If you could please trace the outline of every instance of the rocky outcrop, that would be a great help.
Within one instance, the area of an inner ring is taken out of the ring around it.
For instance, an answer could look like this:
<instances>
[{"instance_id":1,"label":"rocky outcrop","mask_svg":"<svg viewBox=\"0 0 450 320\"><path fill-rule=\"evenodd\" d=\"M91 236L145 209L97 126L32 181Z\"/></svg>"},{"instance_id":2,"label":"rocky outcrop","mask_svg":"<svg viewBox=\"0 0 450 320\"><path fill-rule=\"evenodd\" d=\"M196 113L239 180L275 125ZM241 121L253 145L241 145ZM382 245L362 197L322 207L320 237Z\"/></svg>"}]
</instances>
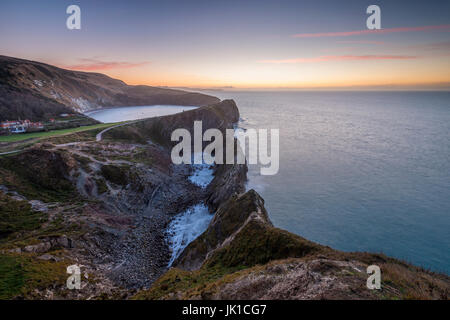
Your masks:
<instances>
[{"instance_id":1,"label":"rocky outcrop","mask_svg":"<svg viewBox=\"0 0 450 320\"><path fill-rule=\"evenodd\" d=\"M215 128L222 131L233 128L233 124L239 120L239 110L233 100L225 100L218 103L172 115L160 117L150 118L136 123L131 126L124 126L115 128L105 133L104 138L127 140L130 141L144 143L150 140L164 146L169 147L177 143L171 141L172 132L176 129L183 128L188 130L193 136L194 132L194 121L202 121L202 128L203 132L211 128Z\"/></svg>"},{"instance_id":2,"label":"rocky outcrop","mask_svg":"<svg viewBox=\"0 0 450 320\"><path fill-rule=\"evenodd\" d=\"M74 111L81 112L107 107L150 105L160 104L173 105L187 105L202 106L219 102L218 98L202 94L170 89L146 86L130 86L120 80L113 79L103 74L67 70L42 63L4 56L0 56L0 121L16 119L47 120L60 114Z\"/></svg>"},{"instance_id":3,"label":"rocky outcrop","mask_svg":"<svg viewBox=\"0 0 450 320\"><path fill-rule=\"evenodd\" d=\"M204 130L211 127L232 128L239 115L236 105L232 100L167 117L149 119L107 132L101 142L95 141L95 134L91 135L92 139L73 143L57 145L50 143L39 144L21 153L0 159L0 185L7 193L0 200L0 209L9 208L0 218L0 234L5 240L0 246L13 260L28 256L32 264L68 263L74 259L110 289L116 289L125 294L130 290L149 286L166 271L170 256L170 252L166 237L167 225L175 215L199 203L206 203L209 196L217 193L216 200L243 190L244 174L234 177L239 171L239 166L217 166L215 170L216 188L204 189L188 181L192 169L190 165L173 166L170 157L170 140L171 130L180 127L192 129L193 120L203 120ZM45 201L45 213L34 212L35 200ZM65 292L62 283L58 290L51 290L54 298ZM12 197L20 197L21 201L11 201ZM15 218L21 210L20 221ZM84 292L77 298L86 298ZM8 272L13 276L13 268ZM43 284L39 289L47 289ZM99 288L95 294L104 289Z\"/></svg>"},{"instance_id":4,"label":"rocky outcrop","mask_svg":"<svg viewBox=\"0 0 450 320\"><path fill-rule=\"evenodd\" d=\"M210 267L219 264L226 267L245 266L250 266L267 262L271 260L292 257L300 257L318 251L319 247L311 242L282 230L274 228L264 207L264 200L253 189L243 194L233 196L219 208L206 231L190 244L186 248L173 265L186 270L199 269L204 263Z\"/></svg>"},{"instance_id":5,"label":"rocky outcrop","mask_svg":"<svg viewBox=\"0 0 450 320\"><path fill-rule=\"evenodd\" d=\"M225 164L221 165L217 165L215 169L213 181L208 185L207 189L208 193L207 204L211 211L212 212L216 212L220 206L233 196L233 195L243 193L245 190L245 183L247 180L247 173L248 169L247 165L233 164Z\"/></svg>"},{"instance_id":6,"label":"rocky outcrop","mask_svg":"<svg viewBox=\"0 0 450 320\"><path fill-rule=\"evenodd\" d=\"M0 184L12 188L22 194L27 194L33 197L40 196L40 200L49 201L57 199L67 199L76 195L75 189L70 180L70 172L75 168L76 164L75 160L66 154L58 152L53 152L40 148L40 146L36 146L28 150L13 157L5 157L0 159Z\"/></svg>"},{"instance_id":7,"label":"rocky outcrop","mask_svg":"<svg viewBox=\"0 0 450 320\"><path fill-rule=\"evenodd\" d=\"M193 136L194 132L194 121L201 121L203 132L209 129L214 128L221 130L224 134L226 129L232 129L234 125L239 119L239 110L233 100L224 100L222 102L177 114L161 117L152 118L136 123L131 126L118 127L105 133L104 138L114 140L126 140L131 142L144 143L150 140L168 148L177 143L171 140L171 135L174 130L180 128L187 129ZM206 202L212 212L215 212L221 204L228 200L234 194L242 193L245 189L245 183L247 179L247 164L224 164L222 165L216 165L214 171L214 178L207 189L208 197ZM226 145L224 140L224 149Z\"/></svg>"},{"instance_id":8,"label":"rocky outcrop","mask_svg":"<svg viewBox=\"0 0 450 320\"><path fill-rule=\"evenodd\" d=\"M32 253L42 253L61 248L73 248L75 244L73 240L64 235L61 236L43 237L39 239L41 242L37 244L25 246L21 251Z\"/></svg>"},{"instance_id":9,"label":"rocky outcrop","mask_svg":"<svg viewBox=\"0 0 450 320\"><path fill-rule=\"evenodd\" d=\"M263 200L255 191L251 190L244 194L234 196L221 206L206 231L189 245L185 249L172 268L152 285L150 289L139 292L134 298L141 299L324 299L448 299L450 284L450 277L443 275L435 274L400 261L378 254L341 252L309 241L298 236L272 226L265 209ZM367 277L366 268L373 264L378 265L382 272L382 290L369 290L366 286Z\"/></svg>"}]
</instances>

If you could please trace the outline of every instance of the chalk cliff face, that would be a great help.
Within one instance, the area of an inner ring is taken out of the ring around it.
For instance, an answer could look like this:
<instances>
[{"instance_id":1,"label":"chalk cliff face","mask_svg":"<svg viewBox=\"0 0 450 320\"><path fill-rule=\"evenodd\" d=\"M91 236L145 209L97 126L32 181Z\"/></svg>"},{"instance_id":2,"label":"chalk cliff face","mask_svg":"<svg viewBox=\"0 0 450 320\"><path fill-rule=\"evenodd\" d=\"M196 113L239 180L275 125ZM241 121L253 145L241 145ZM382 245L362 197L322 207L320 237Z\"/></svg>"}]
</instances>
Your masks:
<instances>
[{"instance_id":1,"label":"chalk cliff face","mask_svg":"<svg viewBox=\"0 0 450 320\"><path fill-rule=\"evenodd\" d=\"M67 70L42 63L4 56L0 56L0 121L8 119L28 118L34 120L46 120L51 117L55 117L61 113L74 112L82 112L105 107L152 105L158 104L171 105L186 105L203 106L219 102L219 99L204 94L147 86L130 86L120 80L114 79L102 74Z\"/></svg>"}]
</instances>

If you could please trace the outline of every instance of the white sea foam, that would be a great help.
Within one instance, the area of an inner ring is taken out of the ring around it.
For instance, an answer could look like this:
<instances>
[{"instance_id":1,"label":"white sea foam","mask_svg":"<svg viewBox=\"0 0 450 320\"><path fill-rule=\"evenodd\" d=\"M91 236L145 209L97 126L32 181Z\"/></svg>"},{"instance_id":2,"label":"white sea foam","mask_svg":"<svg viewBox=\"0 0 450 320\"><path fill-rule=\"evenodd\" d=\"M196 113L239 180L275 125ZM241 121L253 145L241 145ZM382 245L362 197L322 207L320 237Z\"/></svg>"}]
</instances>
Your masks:
<instances>
[{"instance_id":1,"label":"white sea foam","mask_svg":"<svg viewBox=\"0 0 450 320\"><path fill-rule=\"evenodd\" d=\"M169 266L171 266L174 261L188 244L194 240L206 230L213 216L205 205L201 204L197 204L176 216L169 225L168 230L168 243L172 251L171 260L170 258Z\"/></svg>"},{"instance_id":2,"label":"white sea foam","mask_svg":"<svg viewBox=\"0 0 450 320\"><path fill-rule=\"evenodd\" d=\"M207 164L194 164L193 166L194 170L192 174L188 179L194 184L199 186L202 188L206 188L211 182L214 178L213 171L214 173L213 167Z\"/></svg>"},{"instance_id":3,"label":"white sea foam","mask_svg":"<svg viewBox=\"0 0 450 320\"><path fill-rule=\"evenodd\" d=\"M202 188L206 188L211 182L214 178L214 171L212 166L208 164L204 163L200 164L194 164L196 158L198 162L202 161L203 163L202 157L202 153L194 153L192 156L192 161L191 161L193 169L192 174L188 178L190 182Z\"/></svg>"}]
</instances>

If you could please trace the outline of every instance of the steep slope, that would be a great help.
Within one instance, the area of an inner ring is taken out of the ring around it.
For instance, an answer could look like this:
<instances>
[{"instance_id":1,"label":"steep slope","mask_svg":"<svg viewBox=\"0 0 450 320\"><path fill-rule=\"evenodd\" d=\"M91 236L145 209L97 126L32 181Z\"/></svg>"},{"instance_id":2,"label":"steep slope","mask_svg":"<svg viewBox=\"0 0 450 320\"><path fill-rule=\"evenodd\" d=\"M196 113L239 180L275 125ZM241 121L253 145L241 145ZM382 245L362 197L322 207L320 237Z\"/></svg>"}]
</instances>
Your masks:
<instances>
[{"instance_id":1,"label":"steep slope","mask_svg":"<svg viewBox=\"0 0 450 320\"><path fill-rule=\"evenodd\" d=\"M188 165L173 166L167 142L159 144L154 140L156 128L170 129L170 124L191 130L193 119L204 119L208 125L229 128L240 116L234 101L225 101L167 117L152 118L124 127L117 127L106 133L102 141L96 141L96 130L82 137L75 135L51 138L20 153L0 157L0 268L2 275L0 282L0 298L54 299L125 298L131 295L134 289L148 286L166 271L171 254L166 239L166 227L175 215L197 204L206 202L213 190L204 189L192 183L189 179L193 169ZM82 266L82 273L88 275L88 281L83 278L83 290L75 291L65 288L66 268L75 261ZM240 172L235 170L227 174L225 169L217 173L213 180L232 181L232 185L221 185L221 190L243 192L244 180L222 178ZM155 137L166 137L169 132L163 130ZM245 178L246 165L241 165L243 173L238 175Z\"/></svg>"},{"instance_id":2,"label":"steep slope","mask_svg":"<svg viewBox=\"0 0 450 320\"><path fill-rule=\"evenodd\" d=\"M73 112L81 112L104 107L152 105L156 104L177 105L189 105L202 106L219 102L217 98L202 94L148 86L130 86L120 80L113 79L103 74L74 71L62 69L57 67L42 63L4 56L0 56L0 120L26 118L33 120L45 120L60 113Z\"/></svg>"},{"instance_id":3,"label":"steep slope","mask_svg":"<svg viewBox=\"0 0 450 320\"><path fill-rule=\"evenodd\" d=\"M312 242L283 230L273 227L264 208L264 201L253 189L243 194L234 196L221 205L206 231L187 246L172 268L152 285L150 289L139 292L134 298L139 299L449 299L450 280L448 276L432 273L398 260L379 254L342 252ZM369 290L366 286L367 276L366 267L373 264L378 265L382 273L382 290Z\"/></svg>"},{"instance_id":4,"label":"steep slope","mask_svg":"<svg viewBox=\"0 0 450 320\"><path fill-rule=\"evenodd\" d=\"M203 131L212 128L217 128L222 131L232 128L233 124L239 120L239 110L233 100L226 100L203 107L168 116L151 118L140 121L132 126L119 127L109 131L104 135L107 137L138 142L144 142L150 139L159 143L164 146L168 147L177 143L171 141L171 135L174 130L178 128L186 128L193 136L194 128L194 121L201 121Z\"/></svg>"}]
</instances>

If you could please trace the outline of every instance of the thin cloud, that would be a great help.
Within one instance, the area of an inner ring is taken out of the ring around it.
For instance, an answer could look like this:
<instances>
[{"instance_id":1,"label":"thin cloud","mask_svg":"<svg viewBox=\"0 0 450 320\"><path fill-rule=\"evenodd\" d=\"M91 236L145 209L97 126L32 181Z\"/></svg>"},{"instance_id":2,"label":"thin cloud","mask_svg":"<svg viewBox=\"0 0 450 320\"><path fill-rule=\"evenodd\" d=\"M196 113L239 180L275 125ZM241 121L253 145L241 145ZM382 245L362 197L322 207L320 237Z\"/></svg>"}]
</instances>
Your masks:
<instances>
[{"instance_id":1,"label":"thin cloud","mask_svg":"<svg viewBox=\"0 0 450 320\"><path fill-rule=\"evenodd\" d=\"M401 32L410 32L433 31L440 31L438 30L446 31L450 31L450 25L437 25L433 26L409 27L390 28L375 30L364 30L350 31L338 32L316 33L306 33L294 34L293 37L298 38L306 38L329 37L339 37L360 35L371 34L383 34Z\"/></svg>"},{"instance_id":2,"label":"thin cloud","mask_svg":"<svg viewBox=\"0 0 450 320\"><path fill-rule=\"evenodd\" d=\"M450 50L450 41L445 41L447 42L437 42L419 45L408 46L408 48L417 49L436 50Z\"/></svg>"},{"instance_id":3,"label":"thin cloud","mask_svg":"<svg viewBox=\"0 0 450 320\"><path fill-rule=\"evenodd\" d=\"M114 69L126 69L133 68L145 65L151 62L141 62L135 63L115 61L104 61L96 59L80 59L81 63L73 65L67 66L65 67L72 70L89 71L98 71Z\"/></svg>"},{"instance_id":4,"label":"thin cloud","mask_svg":"<svg viewBox=\"0 0 450 320\"><path fill-rule=\"evenodd\" d=\"M385 42L381 41L377 41L359 40L346 40L344 41L336 41L336 43L347 44L371 44L378 45L385 44Z\"/></svg>"},{"instance_id":5,"label":"thin cloud","mask_svg":"<svg viewBox=\"0 0 450 320\"><path fill-rule=\"evenodd\" d=\"M325 62L334 61L354 61L377 60L405 60L416 59L416 56L396 55L331 55L327 56L323 56L308 58L283 59L279 60L262 60L258 61L259 63L282 64L309 63Z\"/></svg>"}]
</instances>

